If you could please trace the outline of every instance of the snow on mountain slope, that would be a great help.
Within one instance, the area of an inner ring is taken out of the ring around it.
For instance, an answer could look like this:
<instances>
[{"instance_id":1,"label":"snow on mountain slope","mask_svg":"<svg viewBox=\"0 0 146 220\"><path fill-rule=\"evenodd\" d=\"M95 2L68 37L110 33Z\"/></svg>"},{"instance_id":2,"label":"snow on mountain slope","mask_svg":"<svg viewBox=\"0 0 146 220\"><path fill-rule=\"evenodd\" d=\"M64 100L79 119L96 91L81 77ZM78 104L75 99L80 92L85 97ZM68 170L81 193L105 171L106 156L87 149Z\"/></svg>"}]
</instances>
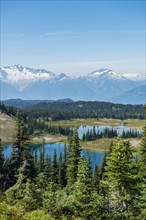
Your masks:
<instances>
[{"instance_id":1,"label":"snow on mountain slope","mask_svg":"<svg viewBox=\"0 0 146 220\"><path fill-rule=\"evenodd\" d=\"M0 73L2 92L2 99L16 98L27 99L59 99L70 98L74 100L107 101L111 98L119 95L127 91L135 88L141 86L141 82L132 80L133 78L128 79L125 74L120 74L108 69L103 68L83 76L73 77L67 75L63 73L57 75L51 72L44 69L35 69L18 65L0 68Z\"/></svg>"},{"instance_id":2,"label":"snow on mountain slope","mask_svg":"<svg viewBox=\"0 0 146 220\"><path fill-rule=\"evenodd\" d=\"M146 77L144 74L138 73L125 73L122 75L128 79L136 81L144 81Z\"/></svg>"},{"instance_id":3,"label":"snow on mountain slope","mask_svg":"<svg viewBox=\"0 0 146 220\"><path fill-rule=\"evenodd\" d=\"M120 74L116 73L109 69L101 68L103 69L98 70L88 74L88 77L99 77L102 76L100 75L105 76L109 78L117 79L121 79L124 77Z\"/></svg>"},{"instance_id":4,"label":"snow on mountain slope","mask_svg":"<svg viewBox=\"0 0 146 220\"><path fill-rule=\"evenodd\" d=\"M41 81L48 80L49 80L55 76L55 74L51 72L44 69L35 69L27 67L24 67L20 65L15 65L13 66L12 66L0 68L0 75L1 79L7 83L13 84L18 87L19 90L21 91L27 87L30 84L36 81L43 80Z\"/></svg>"}]
</instances>

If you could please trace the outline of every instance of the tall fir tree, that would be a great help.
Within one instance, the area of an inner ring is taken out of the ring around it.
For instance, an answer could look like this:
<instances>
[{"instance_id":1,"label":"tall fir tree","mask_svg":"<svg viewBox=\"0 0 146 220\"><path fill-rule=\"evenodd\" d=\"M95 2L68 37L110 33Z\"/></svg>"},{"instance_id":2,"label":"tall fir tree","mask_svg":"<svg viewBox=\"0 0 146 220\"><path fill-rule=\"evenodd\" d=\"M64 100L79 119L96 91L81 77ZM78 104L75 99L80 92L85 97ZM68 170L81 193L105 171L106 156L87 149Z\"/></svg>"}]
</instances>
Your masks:
<instances>
[{"instance_id":1,"label":"tall fir tree","mask_svg":"<svg viewBox=\"0 0 146 220\"><path fill-rule=\"evenodd\" d=\"M56 149L54 149L54 152L52 160L52 182L56 183L57 185L58 181L58 175L57 177L58 171L58 167L57 158Z\"/></svg>"},{"instance_id":2,"label":"tall fir tree","mask_svg":"<svg viewBox=\"0 0 146 220\"><path fill-rule=\"evenodd\" d=\"M73 135L71 143L69 147L69 155L67 171L67 183L70 185L74 184L76 182L77 176L78 164L80 157L80 152L81 150L79 142L78 133L76 130Z\"/></svg>"},{"instance_id":3,"label":"tall fir tree","mask_svg":"<svg viewBox=\"0 0 146 220\"><path fill-rule=\"evenodd\" d=\"M108 210L112 213L111 218L116 219L130 219L131 213L135 213L136 215L136 201L138 194L137 187L137 183L135 174L133 173L133 169L131 165L133 160L132 151L129 141L124 141L120 139L118 139L116 144L112 146L112 151L109 158L107 162L107 168L106 166L107 175L104 181L105 181L105 185L108 186L107 200L108 202Z\"/></svg>"},{"instance_id":4,"label":"tall fir tree","mask_svg":"<svg viewBox=\"0 0 146 220\"><path fill-rule=\"evenodd\" d=\"M62 158L62 154L61 152L58 160L58 185L60 189L63 187L63 163Z\"/></svg>"},{"instance_id":5,"label":"tall fir tree","mask_svg":"<svg viewBox=\"0 0 146 220\"><path fill-rule=\"evenodd\" d=\"M78 167L77 178L76 182L75 183L72 188L72 194L69 196L67 201L65 205L67 210L72 214L71 215L69 219L72 219L72 215L73 216L78 219L91 220L96 220L100 219L101 208L102 204L102 197L97 194L97 191L93 188L91 174L91 170L89 166L88 161L85 160L83 156L82 156L79 161Z\"/></svg>"},{"instance_id":6,"label":"tall fir tree","mask_svg":"<svg viewBox=\"0 0 146 220\"><path fill-rule=\"evenodd\" d=\"M10 173L11 171L13 178L14 176L14 182L12 179L12 185L14 184L16 180L15 178L18 173L19 168L24 164L26 164L25 169L25 174L26 178L28 178L33 179L35 176L35 171L33 158L29 150L29 148L28 144L29 144L28 140L27 129L23 122L23 119L22 114L19 110L16 115L16 130L17 132L16 137L14 141L11 158L10 159Z\"/></svg>"}]
</instances>

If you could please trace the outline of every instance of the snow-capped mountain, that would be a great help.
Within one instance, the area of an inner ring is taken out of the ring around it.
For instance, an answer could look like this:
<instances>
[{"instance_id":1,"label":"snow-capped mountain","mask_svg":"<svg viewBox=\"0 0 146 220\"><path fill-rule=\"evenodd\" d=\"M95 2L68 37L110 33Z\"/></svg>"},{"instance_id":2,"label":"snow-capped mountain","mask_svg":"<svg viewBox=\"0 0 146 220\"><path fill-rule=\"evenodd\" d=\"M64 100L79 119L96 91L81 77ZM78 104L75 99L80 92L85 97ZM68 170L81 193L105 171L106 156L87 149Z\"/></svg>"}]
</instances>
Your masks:
<instances>
[{"instance_id":1,"label":"snow-capped mountain","mask_svg":"<svg viewBox=\"0 0 146 220\"><path fill-rule=\"evenodd\" d=\"M9 83L14 85L21 91L25 89L28 85L34 83L32 82L40 81L49 80L55 76L55 74L51 72L44 69L35 69L27 67L24 67L20 65L13 65L15 66L10 66L1 68L0 71L0 76L3 82Z\"/></svg>"},{"instance_id":2,"label":"snow-capped mountain","mask_svg":"<svg viewBox=\"0 0 146 220\"><path fill-rule=\"evenodd\" d=\"M102 77L112 79L118 79L123 80L126 78L124 77L119 73L116 73L109 69L101 68L103 69L98 70L88 74L88 77L91 78L91 77L98 78L102 76Z\"/></svg>"},{"instance_id":3,"label":"snow-capped mountain","mask_svg":"<svg viewBox=\"0 0 146 220\"><path fill-rule=\"evenodd\" d=\"M142 82L127 78L124 74L115 73L113 70L103 68L95 71L83 76L71 77L63 73L58 75L44 69L35 69L18 65L13 65L15 66L4 67L0 69L1 87L1 98L4 99L14 98L29 99L60 99L69 98L75 100L105 101L109 101L112 97L119 96L123 93L142 85L140 84Z\"/></svg>"}]
</instances>

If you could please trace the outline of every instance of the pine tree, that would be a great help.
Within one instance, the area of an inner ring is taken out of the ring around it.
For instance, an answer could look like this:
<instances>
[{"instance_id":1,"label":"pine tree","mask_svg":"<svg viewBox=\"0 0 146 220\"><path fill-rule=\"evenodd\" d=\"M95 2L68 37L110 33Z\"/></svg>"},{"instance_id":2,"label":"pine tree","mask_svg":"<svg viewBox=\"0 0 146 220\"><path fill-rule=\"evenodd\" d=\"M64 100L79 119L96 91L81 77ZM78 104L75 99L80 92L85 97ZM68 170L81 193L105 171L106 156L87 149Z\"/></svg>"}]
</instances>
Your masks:
<instances>
[{"instance_id":1,"label":"pine tree","mask_svg":"<svg viewBox=\"0 0 146 220\"><path fill-rule=\"evenodd\" d=\"M95 189L98 189L99 188L100 176L100 172L99 174L100 171L97 165L98 164L95 164L93 176L93 185Z\"/></svg>"},{"instance_id":2,"label":"pine tree","mask_svg":"<svg viewBox=\"0 0 146 220\"><path fill-rule=\"evenodd\" d=\"M108 154L105 150L104 152L104 157L103 155L102 163L100 167L100 179L103 179L104 176L106 171L105 168L107 164L107 158Z\"/></svg>"},{"instance_id":3,"label":"pine tree","mask_svg":"<svg viewBox=\"0 0 146 220\"><path fill-rule=\"evenodd\" d=\"M67 184L67 170L68 158L69 154L67 146L65 144L64 148L63 159L62 164L62 168L63 182L63 183L64 188Z\"/></svg>"},{"instance_id":4,"label":"pine tree","mask_svg":"<svg viewBox=\"0 0 146 220\"><path fill-rule=\"evenodd\" d=\"M78 134L76 130L73 135L73 137L71 143L69 147L69 157L67 171L67 181L69 185L71 185L75 183L77 178L78 162L79 162L80 154L81 149L80 148Z\"/></svg>"},{"instance_id":5,"label":"pine tree","mask_svg":"<svg viewBox=\"0 0 146 220\"><path fill-rule=\"evenodd\" d=\"M52 182L56 183L57 185L58 181L57 175L58 173L58 169L57 158L56 149L54 149L54 152L52 162L52 176L51 174L52 178Z\"/></svg>"},{"instance_id":6,"label":"pine tree","mask_svg":"<svg viewBox=\"0 0 146 220\"><path fill-rule=\"evenodd\" d=\"M44 143L45 145L44 140L40 149L40 154L38 162L38 171L39 173L44 171L44 159L45 161L44 157L45 159L44 150L45 150L44 145Z\"/></svg>"},{"instance_id":7,"label":"pine tree","mask_svg":"<svg viewBox=\"0 0 146 220\"><path fill-rule=\"evenodd\" d=\"M119 139L118 139L117 143L112 147L112 151L108 160L107 163L106 172L107 170L107 176L105 180L105 183L108 187L108 192L109 210L113 213L114 217L122 219L127 219L128 218L128 214L135 211L136 213L136 207L135 203L137 196L137 183L135 180L135 175L133 172L132 166L131 166L133 159L131 147L129 143L129 141L123 141ZM127 215L127 218L123 217Z\"/></svg>"},{"instance_id":8,"label":"pine tree","mask_svg":"<svg viewBox=\"0 0 146 220\"><path fill-rule=\"evenodd\" d=\"M51 180L51 171L52 173L51 168L51 158L48 154L45 158L44 163L44 174L46 182L49 183Z\"/></svg>"},{"instance_id":9,"label":"pine tree","mask_svg":"<svg viewBox=\"0 0 146 220\"><path fill-rule=\"evenodd\" d=\"M81 157L78 165L77 179L72 189L72 193L68 198L67 202L66 202L65 206L69 213L70 213L77 218L80 218L85 220L89 219L93 220L97 220L99 219L102 203L102 199L93 188L92 181L92 179L90 175L91 173L88 162L83 158L85 157ZM70 219L72 219L71 216Z\"/></svg>"},{"instance_id":10,"label":"pine tree","mask_svg":"<svg viewBox=\"0 0 146 220\"><path fill-rule=\"evenodd\" d=\"M12 176L12 178L10 182L13 184L11 185L15 184L16 180L16 176L18 173L19 168L24 164L26 164L25 168L25 172L26 178L31 178L32 180L35 176L35 170L34 165L33 158L29 150L28 141L28 137L27 133L26 126L24 126L22 114L20 111L18 111L16 117L16 126L17 132L15 140L13 145L12 154L10 160L10 176Z\"/></svg>"},{"instance_id":11,"label":"pine tree","mask_svg":"<svg viewBox=\"0 0 146 220\"><path fill-rule=\"evenodd\" d=\"M62 154L61 152L59 157L58 164L58 183L60 190L63 186L63 163L62 158Z\"/></svg>"}]
</instances>

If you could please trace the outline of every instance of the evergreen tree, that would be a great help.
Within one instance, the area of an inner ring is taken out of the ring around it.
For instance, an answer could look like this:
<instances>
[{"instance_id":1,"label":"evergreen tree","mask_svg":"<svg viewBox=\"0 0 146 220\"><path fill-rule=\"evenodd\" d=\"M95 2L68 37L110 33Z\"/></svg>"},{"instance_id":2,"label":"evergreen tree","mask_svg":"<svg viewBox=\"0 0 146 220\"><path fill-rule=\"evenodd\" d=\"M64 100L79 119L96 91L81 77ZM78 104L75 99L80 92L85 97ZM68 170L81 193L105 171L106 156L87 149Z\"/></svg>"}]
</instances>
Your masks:
<instances>
[{"instance_id":1,"label":"evergreen tree","mask_svg":"<svg viewBox=\"0 0 146 220\"><path fill-rule=\"evenodd\" d=\"M93 185L95 189L98 189L99 188L100 176L100 171L97 165L98 164L95 164L93 176Z\"/></svg>"},{"instance_id":2,"label":"evergreen tree","mask_svg":"<svg viewBox=\"0 0 146 220\"><path fill-rule=\"evenodd\" d=\"M67 154L69 154L67 146L65 144L64 149L63 157L62 168L62 172L63 178L62 176L63 180L63 186L65 187L67 184L67 172L68 158L69 155Z\"/></svg>"},{"instance_id":3,"label":"evergreen tree","mask_svg":"<svg viewBox=\"0 0 146 220\"><path fill-rule=\"evenodd\" d=\"M45 158L44 163L44 174L46 182L49 183L51 180L51 171L52 173L51 166L51 158L48 154Z\"/></svg>"},{"instance_id":4,"label":"evergreen tree","mask_svg":"<svg viewBox=\"0 0 146 220\"><path fill-rule=\"evenodd\" d=\"M68 198L66 203L65 206L69 213L73 216L80 219L80 218L86 220L96 220L100 219L101 209L102 203L102 199L93 188L92 183L92 179L90 175L91 173L88 162L83 158L85 157L81 157L79 161L77 176L77 179L73 187L73 189L72 193ZM71 217L68 219L72 219Z\"/></svg>"},{"instance_id":5,"label":"evergreen tree","mask_svg":"<svg viewBox=\"0 0 146 220\"><path fill-rule=\"evenodd\" d=\"M81 149L80 148L78 134L76 130L73 135L73 137L71 143L69 147L69 157L67 171L67 181L69 185L71 185L75 183L77 178L78 162L79 162L80 154Z\"/></svg>"},{"instance_id":6,"label":"evergreen tree","mask_svg":"<svg viewBox=\"0 0 146 220\"><path fill-rule=\"evenodd\" d=\"M58 182L57 173L58 175L58 169L57 158L56 149L54 149L54 152L52 162L52 182L53 182L57 184Z\"/></svg>"},{"instance_id":7,"label":"evergreen tree","mask_svg":"<svg viewBox=\"0 0 146 220\"><path fill-rule=\"evenodd\" d=\"M13 176L13 179L11 179L12 186L16 181L16 177L18 173L19 168L24 164L25 164L25 172L26 178L31 178L32 180L35 176L35 170L34 165L33 158L29 150L28 143L28 139L26 127L23 122L22 113L19 111L18 110L16 117L16 127L17 131L16 138L13 145L12 154L10 160L10 176Z\"/></svg>"},{"instance_id":8,"label":"evergreen tree","mask_svg":"<svg viewBox=\"0 0 146 220\"><path fill-rule=\"evenodd\" d=\"M38 171L39 173L44 171L44 161L45 159L44 160L45 156L44 154L45 154L44 150L45 152L44 143L45 145L44 141L44 139L42 145L40 149L40 154L38 162Z\"/></svg>"},{"instance_id":9,"label":"evergreen tree","mask_svg":"<svg viewBox=\"0 0 146 220\"><path fill-rule=\"evenodd\" d=\"M63 186L63 163L62 158L62 154L61 152L59 157L58 164L58 183L60 190Z\"/></svg>"},{"instance_id":10,"label":"evergreen tree","mask_svg":"<svg viewBox=\"0 0 146 220\"><path fill-rule=\"evenodd\" d=\"M103 155L102 163L100 167L100 179L103 179L104 176L106 171L105 168L107 164L107 158L108 154L105 150L104 152L104 157Z\"/></svg>"},{"instance_id":11,"label":"evergreen tree","mask_svg":"<svg viewBox=\"0 0 146 220\"><path fill-rule=\"evenodd\" d=\"M113 214L113 220L115 216L117 220L118 219L128 219L128 215L130 216L132 211L136 213L136 204L135 204L137 196L137 183L135 180L135 175L133 174L133 170L131 165L133 160L132 152L131 147L129 143L129 141L123 141L119 139L118 139L117 143L112 147L112 151L108 160L106 169L107 173L107 176L105 180L105 183L108 187L108 195L109 209Z\"/></svg>"}]
</instances>

